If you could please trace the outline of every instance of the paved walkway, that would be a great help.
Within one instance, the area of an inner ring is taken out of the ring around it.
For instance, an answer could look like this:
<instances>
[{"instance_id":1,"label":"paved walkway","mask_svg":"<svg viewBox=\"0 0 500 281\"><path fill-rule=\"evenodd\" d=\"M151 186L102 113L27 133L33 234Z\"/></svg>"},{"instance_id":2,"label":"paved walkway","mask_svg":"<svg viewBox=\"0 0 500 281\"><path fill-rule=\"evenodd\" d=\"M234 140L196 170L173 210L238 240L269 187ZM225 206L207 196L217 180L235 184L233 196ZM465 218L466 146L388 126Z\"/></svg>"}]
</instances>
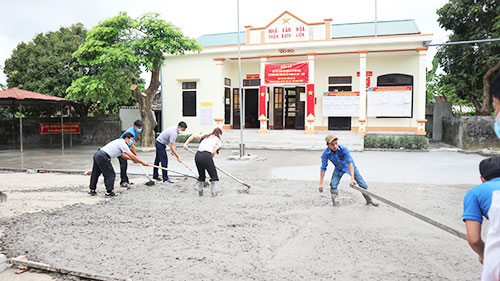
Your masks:
<instances>
[{"instance_id":1,"label":"paved walkway","mask_svg":"<svg viewBox=\"0 0 500 281\"><path fill-rule=\"evenodd\" d=\"M366 151L352 153L356 164L367 181L382 182L446 184L479 184L478 164L484 157L477 154L467 154L456 152L439 151L423 152ZM257 150L247 149L246 153L253 153L268 160L262 161L239 161L225 160L234 151L230 149L223 149L215 159L216 165L236 175L244 176L267 177L303 180L318 180L321 151L297 151ZM77 146L63 151L57 148L47 149L27 149L23 154L16 150L0 150L0 167L50 169L81 170L79 171L90 170L92 166L92 157L98 146ZM192 154L178 147L179 153L186 163L195 171L194 158ZM177 162L173 156L169 155L169 167L182 172L191 173L184 166ZM154 163L155 151L139 152L139 157L150 163ZM129 173L142 174L142 169L136 164L129 162ZM117 173L119 169L118 160L112 160L113 164ZM152 168L147 168L148 173L152 173ZM328 172L332 171L331 167Z\"/></svg>"}]
</instances>

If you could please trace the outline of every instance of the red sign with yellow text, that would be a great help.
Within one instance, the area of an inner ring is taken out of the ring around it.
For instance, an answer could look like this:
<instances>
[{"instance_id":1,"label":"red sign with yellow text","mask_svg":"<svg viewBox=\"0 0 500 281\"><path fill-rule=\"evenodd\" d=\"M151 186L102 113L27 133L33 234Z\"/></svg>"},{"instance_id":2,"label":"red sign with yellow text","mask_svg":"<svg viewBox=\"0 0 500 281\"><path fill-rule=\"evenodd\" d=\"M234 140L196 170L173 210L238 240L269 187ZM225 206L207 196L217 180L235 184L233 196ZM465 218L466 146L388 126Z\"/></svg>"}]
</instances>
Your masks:
<instances>
[{"instance_id":1,"label":"red sign with yellow text","mask_svg":"<svg viewBox=\"0 0 500 281\"><path fill-rule=\"evenodd\" d=\"M61 123L40 123L40 134L61 134ZM81 133L80 128L80 123L78 122L73 122L71 123L63 123L64 127L64 134L79 134Z\"/></svg>"},{"instance_id":2,"label":"red sign with yellow text","mask_svg":"<svg viewBox=\"0 0 500 281\"><path fill-rule=\"evenodd\" d=\"M307 62L303 63L291 63L269 64L265 64L265 84L280 84L307 83L308 81L309 68Z\"/></svg>"}]
</instances>

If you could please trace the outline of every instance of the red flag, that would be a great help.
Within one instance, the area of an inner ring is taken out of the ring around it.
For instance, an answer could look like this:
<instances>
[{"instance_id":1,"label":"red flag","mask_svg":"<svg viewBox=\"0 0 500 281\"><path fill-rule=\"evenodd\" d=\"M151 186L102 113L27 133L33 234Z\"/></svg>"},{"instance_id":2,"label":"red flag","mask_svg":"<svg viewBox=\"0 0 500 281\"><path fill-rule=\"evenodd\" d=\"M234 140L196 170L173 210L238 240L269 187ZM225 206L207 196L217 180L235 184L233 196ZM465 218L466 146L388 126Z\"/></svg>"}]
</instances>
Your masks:
<instances>
[{"instance_id":1,"label":"red flag","mask_svg":"<svg viewBox=\"0 0 500 281\"><path fill-rule=\"evenodd\" d=\"M262 115L265 117L267 117L266 110L266 97L267 87L265 86L260 86L259 89L259 119Z\"/></svg>"},{"instance_id":2,"label":"red flag","mask_svg":"<svg viewBox=\"0 0 500 281\"><path fill-rule=\"evenodd\" d=\"M307 96L307 110L306 117L308 117L311 113L314 117L315 115L315 103L314 88L314 84L307 84L307 88L306 92Z\"/></svg>"}]
</instances>

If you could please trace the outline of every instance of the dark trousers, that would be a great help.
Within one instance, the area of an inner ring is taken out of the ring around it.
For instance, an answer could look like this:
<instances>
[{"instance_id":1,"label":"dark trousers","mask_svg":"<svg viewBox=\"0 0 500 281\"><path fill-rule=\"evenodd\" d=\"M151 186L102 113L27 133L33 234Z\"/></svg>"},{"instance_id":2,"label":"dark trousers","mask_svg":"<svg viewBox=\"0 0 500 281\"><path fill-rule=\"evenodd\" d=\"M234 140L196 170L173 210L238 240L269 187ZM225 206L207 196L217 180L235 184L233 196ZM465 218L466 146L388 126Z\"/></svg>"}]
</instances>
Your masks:
<instances>
[{"instance_id":1,"label":"dark trousers","mask_svg":"<svg viewBox=\"0 0 500 281\"><path fill-rule=\"evenodd\" d=\"M195 156L195 161L197 169L198 169L199 175L198 181L205 181L206 177L206 175L205 171L209 171L208 172L210 176L210 181L219 181L218 177L217 172L211 153L206 151L201 151L203 152L198 151Z\"/></svg>"},{"instance_id":2,"label":"dark trousers","mask_svg":"<svg viewBox=\"0 0 500 281\"><path fill-rule=\"evenodd\" d=\"M154 162L154 165L159 165L160 162L162 167L168 168L168 157L166 151L166 145L162 144L157 141L155 143L156 150L156 154ZM162 177L163 181L167 181L169 178L168 179L168 174L166 170L162 170ZM158 168L153 168L153 178L158 179L159 177L158 172Z\"/></svg>"},{"instance_id":3,"label":"dark trousers","mask_svg":"<svg viewBox=\"0 0 500 281\"><path fill-rule=\"evenodd\" d=\"M129 180L127 174L127 160L124 158L120 156L118 158L120 166L120 184L124 183L129 183Z\"/></svg>"},{"instance_id":4,"label":"dark trousers","mask_svg":"<svg viewBox=\"0 0 500 281\"><path fill-rule=\"evenodd\" d=\"M113 191L115 178L115 173L111 163L111 159L108 154L101 150L98 150L95 154L93 158L93 166L90 179L90 189L95 191L97 186L98 179L101 174L103 175L106 188L106 191L109 192Z\"/></svg>"}]
</instances>

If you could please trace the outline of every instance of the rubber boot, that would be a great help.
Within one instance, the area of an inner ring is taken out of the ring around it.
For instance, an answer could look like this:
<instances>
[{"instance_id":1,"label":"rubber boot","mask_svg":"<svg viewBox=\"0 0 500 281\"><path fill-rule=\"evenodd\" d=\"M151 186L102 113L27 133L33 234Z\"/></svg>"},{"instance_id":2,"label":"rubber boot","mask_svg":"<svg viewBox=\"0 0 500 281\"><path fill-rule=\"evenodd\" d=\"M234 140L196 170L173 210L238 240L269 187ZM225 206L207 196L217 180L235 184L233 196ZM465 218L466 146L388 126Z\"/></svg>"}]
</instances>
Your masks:
<instances>
[{"instance_id":1,"label":"rubber boot","mask_svg":"<svg viewBox=\"0 0 500 281\"><path fill-rule=\"evenodd\" d=\"M373 202L371 197L363 193L362 194L363 196L366 201L366 205L370 205L377 206L380 204L376 203Z\"/></svg>"},{"instance_id":2,"label":"rubber boot","mask_svg":"<svg viewBox=\"0 0 500 281\"><path fill-rule=\"evenodd\" d=\"M336 201L337 196L338 198L338 193L336 192L332 193L331 192L331 197L333 206L339 205L338 204Z\"/></svg>"},{"instance_id":3,"label":"rubber boot","mask_svg":"<svg viewBox=\"0 0 500 281\"><path fill-rule=\"evenodd\" d=\"M212 198L213 197L217 195L217 191L216 186L217 181L212 181L211 183L210 181L210 186Z\"/></svg>"},{"instance_id":4,"label":"rubber boot","mask_svg":"<svg viewBox=\"0 0 500 281\"><path fill-rule=\"evenodd\" d=\"M198 192L199 196L203 196L203 191L204 183L206 182L200 181L198 181Z\"/></svg>"}]
</instances>

